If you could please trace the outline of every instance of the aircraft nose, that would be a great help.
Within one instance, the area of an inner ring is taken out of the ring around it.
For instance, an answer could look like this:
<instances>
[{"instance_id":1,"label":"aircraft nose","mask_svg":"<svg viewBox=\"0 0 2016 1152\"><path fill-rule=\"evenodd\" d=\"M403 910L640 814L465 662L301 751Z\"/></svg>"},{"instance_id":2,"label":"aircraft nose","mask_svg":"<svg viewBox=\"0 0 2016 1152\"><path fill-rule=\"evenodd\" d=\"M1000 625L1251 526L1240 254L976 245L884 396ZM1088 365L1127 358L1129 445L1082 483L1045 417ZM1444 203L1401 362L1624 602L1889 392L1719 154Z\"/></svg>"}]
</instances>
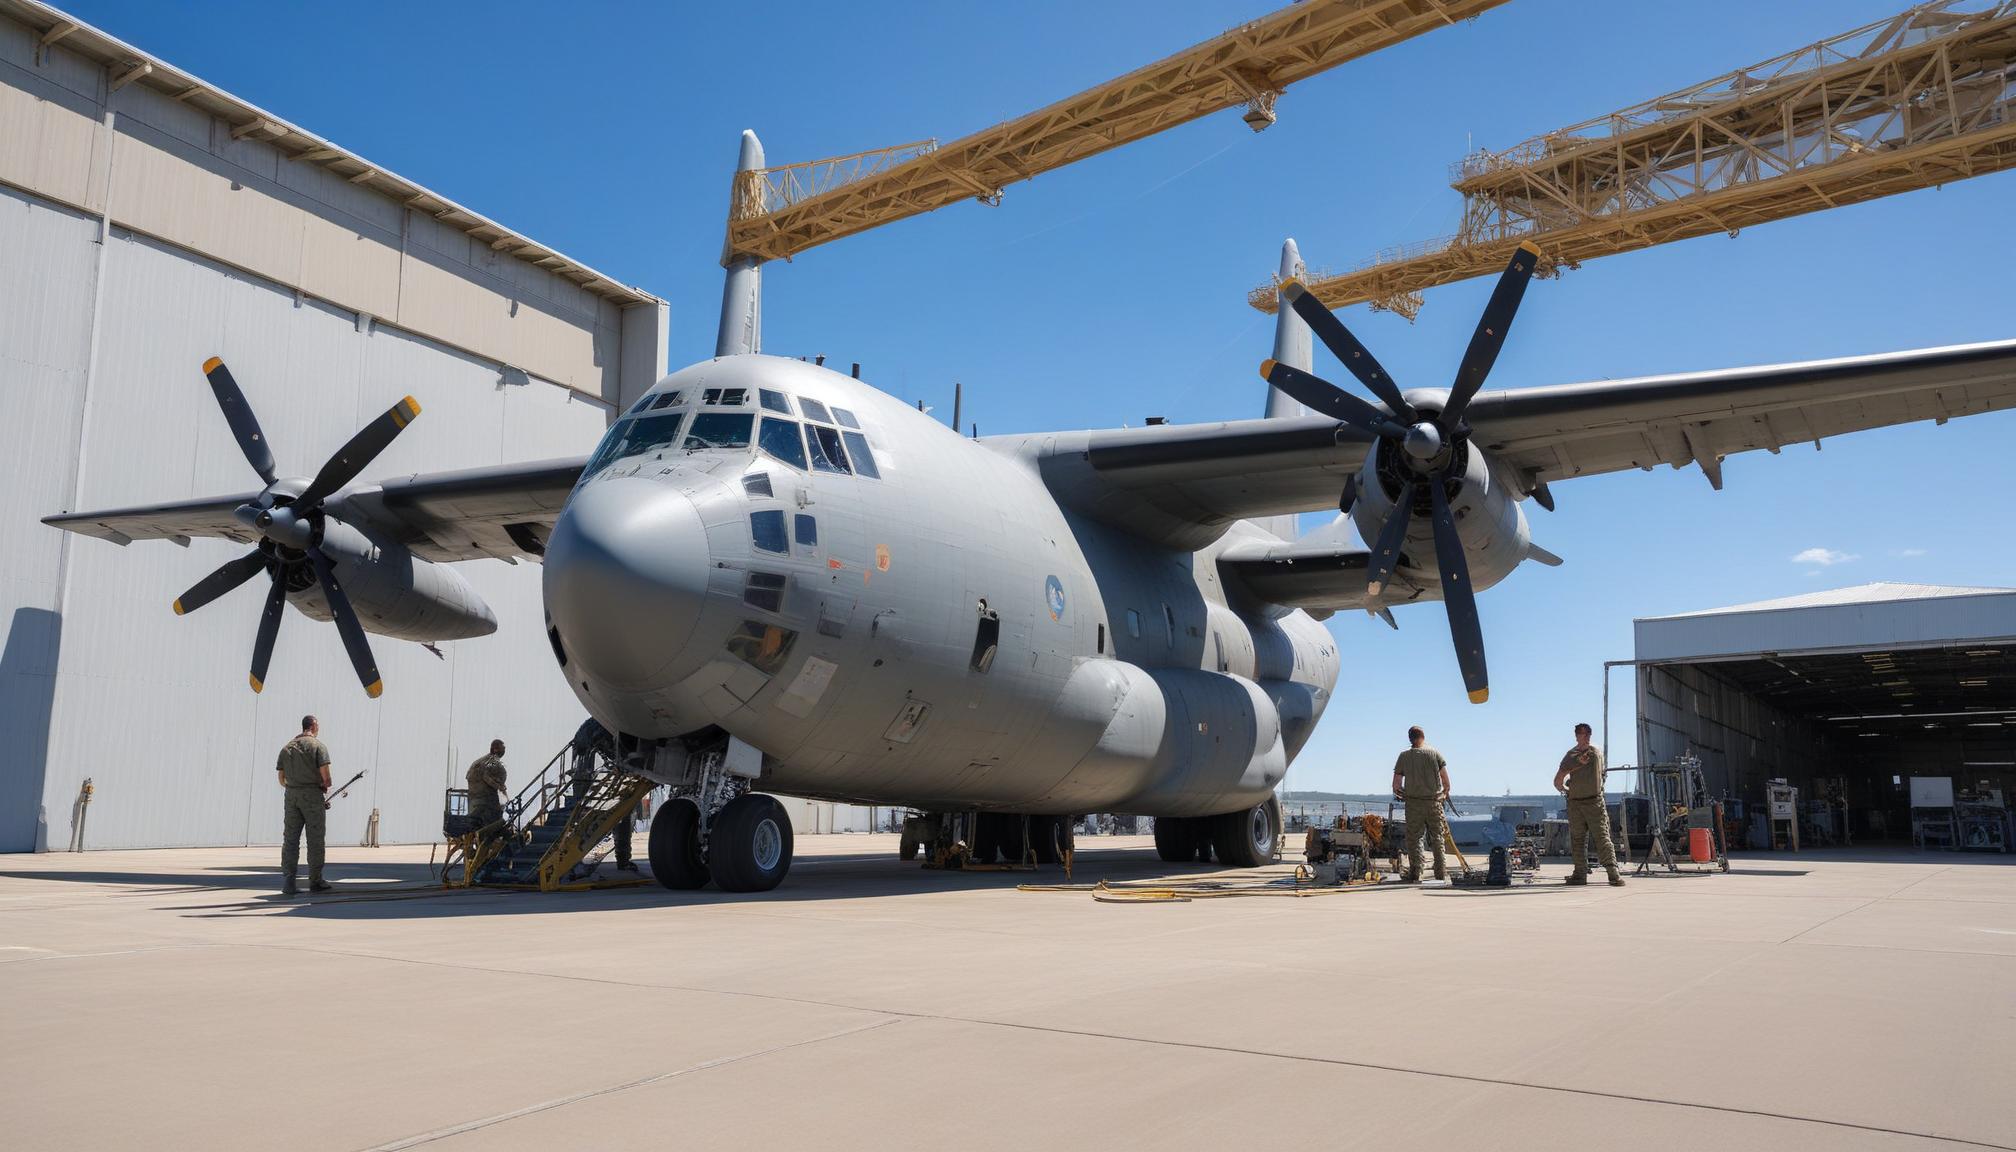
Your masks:
<instances>
[{"instance_id":1,"label":"aircraft nose","mask_svg":"<svg viewBox=\"0 0 2016 1152\"><path fill-rule=\"evenodd\" d=\"M543 587L547 611L577 681L585 676L615 687L643 686L677 657L692 635L703 610L710 566L705 529L697 510L684 495L651 481L630 477L591 484L576 494L557 521L544 558Z\"/></svg>"}]
</instances>

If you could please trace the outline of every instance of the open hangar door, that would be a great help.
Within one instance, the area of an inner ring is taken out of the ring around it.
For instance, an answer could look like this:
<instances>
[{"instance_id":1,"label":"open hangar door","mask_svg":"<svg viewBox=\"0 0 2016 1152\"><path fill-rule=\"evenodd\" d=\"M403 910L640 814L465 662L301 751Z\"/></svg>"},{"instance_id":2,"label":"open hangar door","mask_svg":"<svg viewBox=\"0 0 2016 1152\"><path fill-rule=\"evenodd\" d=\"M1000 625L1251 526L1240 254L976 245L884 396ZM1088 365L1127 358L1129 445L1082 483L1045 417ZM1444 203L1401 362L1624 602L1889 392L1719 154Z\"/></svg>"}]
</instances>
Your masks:
<instances>
[{"instance_id":1,"label":"open hangar door","mask_svg":"<svg viewBox=\"0 0 2016 1152\"><path fill-rule=\"evenodd\" d=\"M1878 584L1636 623L1637 734L1639 763L1671 762L1690 754L1699 758L1710 792L1740 803L1741 815L1731 811L1731 834L1754 843L1767 780L1782 779L1798 788L1803 846L1907 840L1911 838L1911 777L1947 777L1955 789L1998 788L2005 799L2016 793L2016 590Z\"/></svg>"}]
</instances>

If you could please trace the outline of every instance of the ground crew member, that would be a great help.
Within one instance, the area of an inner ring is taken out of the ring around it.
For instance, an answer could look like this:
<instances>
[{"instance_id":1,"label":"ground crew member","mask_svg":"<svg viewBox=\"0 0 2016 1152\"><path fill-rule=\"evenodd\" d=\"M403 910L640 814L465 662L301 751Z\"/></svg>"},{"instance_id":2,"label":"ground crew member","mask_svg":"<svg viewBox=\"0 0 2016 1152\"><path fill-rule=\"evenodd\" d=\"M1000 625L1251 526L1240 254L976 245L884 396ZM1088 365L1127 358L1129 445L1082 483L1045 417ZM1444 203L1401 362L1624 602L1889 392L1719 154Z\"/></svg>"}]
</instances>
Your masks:
<instances>
[{"instance_id":1,"label":"ground crew member","mask_svg":"<svg viewBox=\"0 0 2016 1152\"><path fill-rule=\"evenodd\" d=\"M591 716L579 728L570 742L572 761L571 777L573 801L578 806L585 799L596 773L596 757L598 753L614 760L615 746L607 730ZM612 831L617 870L635 872L639 870L632 860L633 811L617 822Z\"/></svg>"},{"instance_id":2,"label":"ground crew member","mask_svg":"<svg viewBox=\"0 0 2016 1152\"><path fill-rule=\"evenodd\" d=\"M507 781L507 775L503 760L505 745L501 739L492 739L489 753L473 762L467 772L466 779L469 796L469 813L479 828L503 820L503 794Z\"/></svg>"},{"instance_id":3,"label":"ground crew member","mask_svg":"<svg viewBox=\"0 0 2016 1152\"><path fill-rule=\"evenodd\" d=\"M1421 838L1427 836L1432 854L1435 880L1446 880L1445 847L1447 828L1442 806L1450 788L1445 759L1440 752L1425 744L1425 731L1417 726L1407 730L1411 747L1399 754L1393 772L1392 789L1395 796L1405 801L1405 822L1409 865L1405 880L1413 883L1420 879L1422 862Z\"/></svg>"},{"instance_id":4,"label":"ground crew member","mask_svg":"<svg viewBox=\"0 0 2016 1152\"><path fill-rule=\"evenodd\" d=\"M1604 795L1603 784L1606 768L1601 750L1591 745L1592 727L1585 722L1575 725L1576 744L1563 755L1553 786L1566 795L1572 870L1565 882L1571 885L1586 884L1588 877L1588 857L1584 839L1591 841L1612 886L1624 886L1625 882L1619 874Z\"/></svg>"},{"instance_id":5,"label":"ground crew member","mask_svg":"<svg viewBox=\"0 0 2016 1152\"><path fill-rule=\"evenodd\" d=\"M276 771L283 793L284 832L281 861L283 895L297 895L296 875L302 832L306 830L310 892L325 892L333 888L323 880L327 800L325 795L331 786L330 757L327 748L319 739L319 722L313 714L302 717L301 733L287 743L277 757Z\"/></svg>"}]
</instances>

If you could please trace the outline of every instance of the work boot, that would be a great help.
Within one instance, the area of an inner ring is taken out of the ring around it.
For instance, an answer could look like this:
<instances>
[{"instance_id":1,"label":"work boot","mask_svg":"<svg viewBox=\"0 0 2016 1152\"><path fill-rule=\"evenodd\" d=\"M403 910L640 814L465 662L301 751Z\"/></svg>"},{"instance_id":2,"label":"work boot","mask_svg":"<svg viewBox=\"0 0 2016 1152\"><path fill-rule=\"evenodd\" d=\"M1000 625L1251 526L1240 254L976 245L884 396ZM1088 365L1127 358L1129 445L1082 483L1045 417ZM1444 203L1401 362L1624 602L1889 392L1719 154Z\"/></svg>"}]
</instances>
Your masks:
<instances>
[{"instance_id":1,"label":"work boot","mask_svg":"<svg viewBox=\"0 0 2016 1152\"><path fill-rule=\"evenodd\" d=\"M1434 874L1434 879L1437 881L1447 881L1448 877L1446 870L1437 870Z\"/></svg>"},{"instance_id":2,"label":"work boot","mask_svg":"<svg viewBox=\"0 0 2016 1152\"><path fill-rule=\"evenodd\" d=\"M1625 886L1626 882L1617 871L1613 870L1608 873L1608 882L1611 887L1620 887Z\"/></svg>"},{"instance_id":3,"label":"work boot","mask_svg":"<svg viewBox=\"0 0 2016 1152\"><path fill-rule=\"evenodd\" d=\"M333 886L319 879L311 881L309 890L313 893L319 893L333 891Z\"/></svg>"},{"instance_id":4,"label":"work boot","mask_svg":"<svg viewBox=\"0 0 2016 1152\"><path fill-rule=\"evenodd\" d=\"M1584 872L1573 872L1565 878L1564 883L1571 886L1586 885L1589 876Z\"/></svg>"},{"instance_id":5,"label":"work boot","mask_svg":"<svg viewBox=\"0 0 2016 1152\"><path fill-rule=\"evenodd\" d=\"M294 881L290 879L282 887L280 891L283 896L294 896L298 894L298 889Z\"/></svg>"},{"instance_id":6,"label":"work boot","mask_svg":"<svg viewBox=\"0 0 2016 1152\"><path fill-rule=\"evenodd\" d=\"M633 861L627 860L623 860L616 863L616 869L620 871L625 871L633 873L637 873L639 870L637 866Z\"/></svg>"}]
</instances>

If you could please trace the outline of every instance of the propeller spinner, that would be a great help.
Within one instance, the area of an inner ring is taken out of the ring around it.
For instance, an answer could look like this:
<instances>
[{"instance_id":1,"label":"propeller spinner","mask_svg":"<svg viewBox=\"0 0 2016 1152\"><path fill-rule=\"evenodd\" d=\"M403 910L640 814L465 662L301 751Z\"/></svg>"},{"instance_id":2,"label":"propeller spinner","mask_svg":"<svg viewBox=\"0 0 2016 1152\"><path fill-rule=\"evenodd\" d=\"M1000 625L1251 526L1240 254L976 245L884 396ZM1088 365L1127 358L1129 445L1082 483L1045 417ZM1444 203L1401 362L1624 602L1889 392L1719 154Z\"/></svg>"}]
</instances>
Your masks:
<instances>
[{"instance_id":1,"label":"propeller spinner","mask_svg":"<svg viewBox=\"0 0 2016 1152\"><path fill-rule=\"evenodd\" d=\"M1262 377L1298 402L1394 444L1405 480L1374 545L1368 569L1368 592L1376 597L1391 578L1405 540L1419 486L1426 484L1431 500L1433 536L1445 607L1469 700L1480 704L1488 698L1488 675L1482 636L1464 548L1449 508L1445 486L1462 454L1452 450L1470 436L1462 417L1495 362L1540 255L1536 246L1525 242L1517 249L1493 292L1462 359L1444 410L1426 417L1409 405L1387 372L1336 316L1294 279L1281 284L1281 295L1346 369L1385 406L1385 411L1313 374L1268 359L1261 366ZM1355 480L1348 480L1340 505L1348 508L1354 495Z\"/></svg>"},{"instance_id":2,"label":"propeller spinner","mask_svg":"<svg viewBox=\"0 0 2016 1152\"><path fill-rule=\"evenodd\" d=\"M254 692L262 691L282 615L290 572L306 565L321 588L355 671L369 696L376 698L382 693L382 682L363 627L335 575L333 563L321 549L326 499L351 481L421 412L418 402L409 395L355 434L295 497L276 489L275 460L253 411L222 359L213 356L202 367L243 455L268 488L258 501L238 507L236 517L260 533L262 540L252 551L223 565L192 586L173 605L178 615L193 612L265 571L271 580L255 643L249 679Z\"/></svg>"}]
</instances>

